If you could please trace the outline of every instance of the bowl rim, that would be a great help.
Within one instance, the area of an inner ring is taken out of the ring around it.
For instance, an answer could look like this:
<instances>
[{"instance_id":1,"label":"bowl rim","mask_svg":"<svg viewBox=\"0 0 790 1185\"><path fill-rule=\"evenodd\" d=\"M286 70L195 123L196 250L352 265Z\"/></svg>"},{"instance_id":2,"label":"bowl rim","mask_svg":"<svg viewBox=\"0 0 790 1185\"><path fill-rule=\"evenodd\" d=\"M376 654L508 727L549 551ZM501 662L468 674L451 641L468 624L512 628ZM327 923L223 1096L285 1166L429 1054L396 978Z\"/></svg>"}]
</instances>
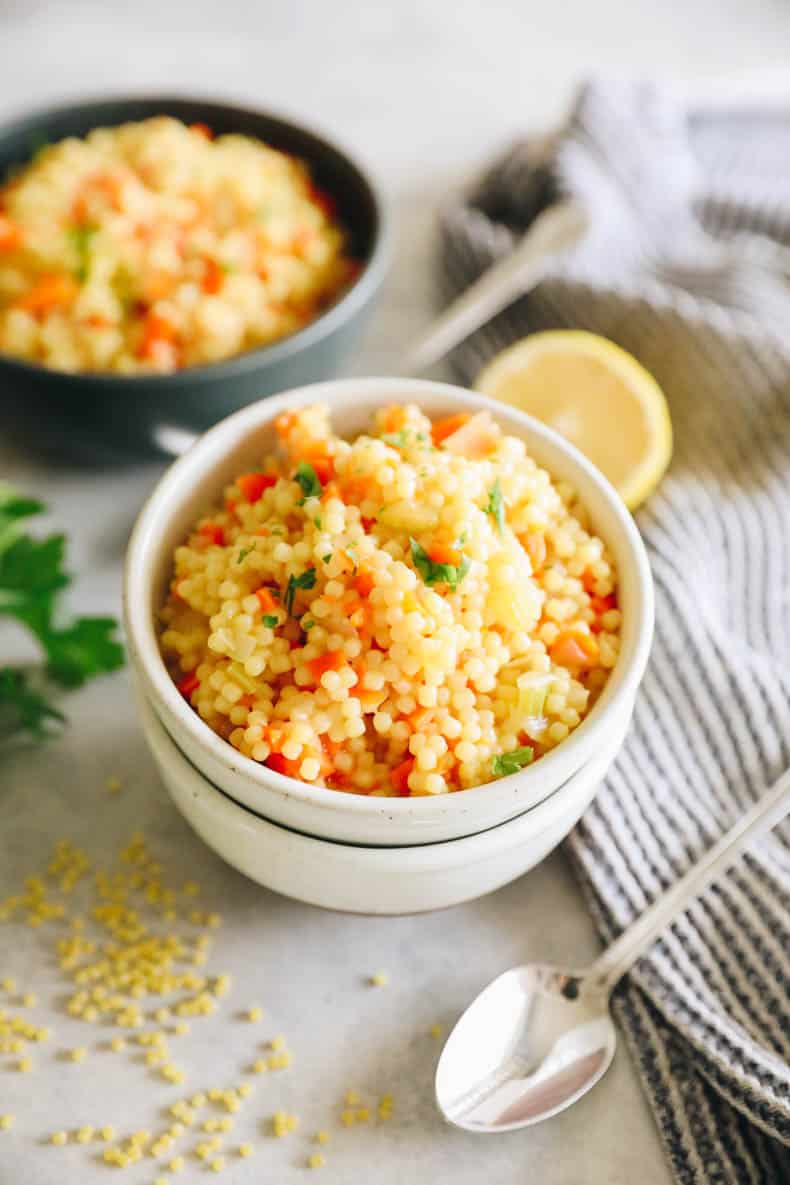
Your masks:
<instances>
[{"instance_id":1,"label":"bowl rim","mask_svg":"<svg viewBox=\"0 0 790 1185\"><path fill-rule=\"evenodd\" d=\"M166 107L193 106L233 112L246 117L261 118L307 136L316 146L342 160L352 169L361 185L368 191L375 217L369 255L360 272L343 294L306 325L282 338L215 362L184 368L165 374L152 372L121 374L111 371L66 371L0 352L0 366L12 372L45 377L76 386L87 381L97 381L133 396L135 385L144 385L152 392L158 387L232 378L270 364L274 366L323 340L364 307L380 286L387 268L392 246L392 209L373 170L334 135L317 126L270 108L262 109L209 95L156 92L88 95L25 112L19 112L0 125L0 141L29 125L44 124L49 120L88 108L104 109L145 104L164 108L159 114L168 115ZM95 127L118 126L117 120L111 124L96 123Z\"/></svg>"},{"instance_id":2,"label":"bowl rim","mask_svg":"<svg viewBox=\"0 0 790 1185\"><path fill-rule=\"evenodd\" d=\"M595 487L617 522L626 543L641 613L633 628L631 651L624 663L622 653L594 707L567 738L535 764L495 782L517 792L563 764L571 771L583 764L583 757L571 764L572 753L586 750L593 731L605 733L605 721L616 717L635 696L645 668L652 640L654 616L653 582L646 551L631 514L606 478L571 444L541 422L516 409L459 386L415 378L357 377L310 384L251 404L216 424L165 471L142 507L128 544L123 578L123 614L130 661L142 676L146 697L160 701L166 716L174 717L198 749L206 750L231 773L236 772L262 790L280 794L314 807L358 815L381 816L383 803L387 813L413 814L426 819L443 812L447 795L375 798L318 788L271 770L245 756L214 732L182 698L171 678L159 650L153 617L147 608L153 598L143 578L145 553L167 527L173 496L237 446L244 433L259 430L284 411L316 402L327 402L332 410L366 400L380 405L398 400L420 403L420 396L433 395L472 411L487 410L504 421L519 425L557 451ZM483 803L491 783L460 791L469 810Z\"/></svg>"}]
</instances>

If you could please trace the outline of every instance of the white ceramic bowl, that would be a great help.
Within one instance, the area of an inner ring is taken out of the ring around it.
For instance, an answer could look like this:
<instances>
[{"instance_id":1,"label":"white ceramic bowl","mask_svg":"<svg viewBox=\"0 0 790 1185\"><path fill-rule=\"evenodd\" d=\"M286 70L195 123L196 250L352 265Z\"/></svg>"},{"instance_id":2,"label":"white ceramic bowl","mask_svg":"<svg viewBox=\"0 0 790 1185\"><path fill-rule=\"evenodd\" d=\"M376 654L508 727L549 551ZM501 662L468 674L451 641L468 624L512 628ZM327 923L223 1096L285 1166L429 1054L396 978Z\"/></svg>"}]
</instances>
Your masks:
<instances>
[{"instance_id":1,"label":"white ceramic bowl","mask_svg":"<svg viewBox=\"0 0 790 1185\"><path fill-rule=\"evenodd\" d=\"M215 788L179 751L149 703L141 699L140 713L145 736L173 802L199 836L226 862L256 882L286 896L329 909L370 914L406 914L442 908L481 896L505 885L536 865L566 836L588 805L622 744L630 717L625 719L593 758L550 797L513 820L475 835L445 842L404 847L357 846L319 839L295 832L258 816Z\"/></svg>"},{"instance_id":2,"label":"white ceramic bowl","mask_svg":"<svg viewBox=\"0 0 790 1185\"><path fill-rule=\"evenodd\" d=\"M124 614L130 659L145 694L179 748L209 781L237 800L277 822L305 833L353 843L389 845L431 843L473 834L514 818L548 797L607 744L613 730L630 709L646 663L653 632L653 595L650 571L642 541L630 515L609 483L580 453L548 428L514 409L453 386L419 380L369 378L316 384L254 404L215 426L166 472L141 511L128 548L124 585ZM174 548L183 541L195 520L218 498L224 486L275 446L274 419L284 411L323 400L331 406L335 430L349 436L368 428L373 411L388 402L417 402L431 417L461 410L489 410L507 432L525 439L531 456L554 476L571 482L589 511L594 528L606 542L617 564L623 621L620 656L604 690L588 716L562 744L527 769L484 786L449 795L411 798L373 798L326 790L281 775L245 757L212 731L181 697L168 674L158 648L154 619L167 594Z\"/></svg>"}]
</instances>

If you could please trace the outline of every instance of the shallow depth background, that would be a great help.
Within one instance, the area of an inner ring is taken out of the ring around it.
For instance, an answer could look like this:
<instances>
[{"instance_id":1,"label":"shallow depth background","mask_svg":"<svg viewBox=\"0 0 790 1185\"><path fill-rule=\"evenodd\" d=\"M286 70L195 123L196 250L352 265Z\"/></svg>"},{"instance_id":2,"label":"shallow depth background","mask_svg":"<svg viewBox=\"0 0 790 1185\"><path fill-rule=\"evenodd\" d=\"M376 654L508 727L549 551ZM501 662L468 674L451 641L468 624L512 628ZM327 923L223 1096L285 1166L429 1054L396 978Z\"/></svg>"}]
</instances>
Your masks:
<instances>
[{"instance_id":1,"label":"shallow depth background","mask_svg":"<svg viewBox=\"0 0 790 1185\"><path fill-rule=\"evenodd\" d=\"M137 730L127 677L120 674L68 700L69 730L50 747L13 754L0 769L0 897L41 864L54 839L69 834L99 857L142 824L178 883L197 872L209 902L225 915L213 967L233 971L237 984L227 1012L260 1001L268 1011L267 1023L252 1030L233 1020L204 1022L179 1055L193 1090L215 1078L231 1080L249 1059L249 1041L285 1031L294 1052L294 1069L261 1085L238 1128L259 1144L253 1162L230 1162L221 1180L289 1184L303 1179L308 1132L335 1119L346 1087L395 1094L395 1114L389 1125L336 1133L321 1180L330 1185L361 1181L374 1171L378 1185L511 1183L665 1185L670 1181L655 1131L624 1048L604 1084L573 1111L533 1131L488 1140L445 1129L433 1110L431 1081L437 1046L425 1032L434 1021L450 1023L474 992L498 971L523 958L586 960L598 947L577 888L560 853L523 880L486 900L430 917L379 921L326 915L267 894L224 867L193 838L164 797ZM579 79L592 72L670 77L695 93L735 93L757 84L780 89L790 41L790 7L781 0L697 0L663 6L641 0L567 0L563 5L529 1L411 0L389 4L318 0L153 2L0 0L0 118L61 98L108 91L183 90L269 106L316 123L345 142L373 166L394 200L397 223L396 264L355 372L396 372L400 353L434 308L432 259L434 210L448 192L523 130L548 128L560 118ZM129 1130L155 1124L158 1105L184 1093L153 1080L142 1067L102 1054L85 1067L57 1063L54 1049L83 1040L80 1025L52 1016L57 1036L35 1056L37 1071L30 1077L0 1070L0 1110L18 1114L15 1132L0 1134L0 1185L88 1185L108 1178L81 1148L61 1151L36 1145L44 1132L101 1117ZM44 466L0 440L0 475L53 505L52 523L69 530L79 612L118 611L120 561L131 522L158 469L151 467L90 473ZM33 930L0 929L1 970L39 992L41 1024L58 987L43 941ZM304 1131L284 1142L258 1142L262 1119L280 1105L301 1113ZM18 635L0 631L3 661L27 655ZM363 978L382 967L391 973L388 989L368 989ZM134 1185L156 1177L151 1160L124 1175ZM126 784L119 798L108 797L103 781L117 772ZM204 1176L194 1160L178 1179L188 1185Z\"/></svg>"}]
</instances>

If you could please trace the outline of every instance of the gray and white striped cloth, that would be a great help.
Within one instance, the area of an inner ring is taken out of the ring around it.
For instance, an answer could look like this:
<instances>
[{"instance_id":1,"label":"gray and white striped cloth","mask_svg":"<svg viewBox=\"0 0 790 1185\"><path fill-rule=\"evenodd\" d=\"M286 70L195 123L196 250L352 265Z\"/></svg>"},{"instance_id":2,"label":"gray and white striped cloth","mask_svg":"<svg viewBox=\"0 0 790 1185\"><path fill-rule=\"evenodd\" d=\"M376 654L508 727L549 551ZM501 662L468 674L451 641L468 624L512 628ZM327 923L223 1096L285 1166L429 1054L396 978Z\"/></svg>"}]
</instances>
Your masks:
<instances>
[{"instance_id":1,"label":"gray and white striped cloth","mask_svg":"<svg viewBox=\"0 0 790 1185\"><path fill-rule=\"evenodd\" d=\"M664 92L647 84L604 83L585 86L568 125L552 144L519 143L442 216L442 271L449 297L467 285L512 243L541 208L562 191L580 197L591 216L591 234L572 259L453 354L460 379L470 382L490 355L532 330L572 325L608 336L636 355L657 377L669 397L676 438L671 472L637 518L649 549L657 591L657 629L654 649L627 743L609 778L568 844L604 939L614 937L790 765L790 106L787 111L686 113ZM764 840L696 904L636 968L617 994L616 1008L655 1114L676 1179L683 1185L779 1185L790 1180L790 834L785 826Z\"/></svg>"}]
</instances>

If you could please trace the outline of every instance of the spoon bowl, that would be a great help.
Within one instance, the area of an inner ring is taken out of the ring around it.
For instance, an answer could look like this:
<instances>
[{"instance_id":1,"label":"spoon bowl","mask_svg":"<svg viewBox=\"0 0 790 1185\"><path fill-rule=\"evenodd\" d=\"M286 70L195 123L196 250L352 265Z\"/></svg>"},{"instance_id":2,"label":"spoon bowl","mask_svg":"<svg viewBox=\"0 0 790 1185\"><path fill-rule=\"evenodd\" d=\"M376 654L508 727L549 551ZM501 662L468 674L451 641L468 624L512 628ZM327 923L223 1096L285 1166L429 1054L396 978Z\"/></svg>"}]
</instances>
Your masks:
<instances>
[{"instance_id":1,"label":"spoon bowl","mask_svg":"<svg viewBox=\"0 0 790 1185\"><path fill-rule=\"evenodd\" d=\"M615 1028L608 1011L608 992L595 977L584 977L575 972L547 965L526 965L504 972L481 993L456 1024L442 1052L436 1075L436 1097L443 1115L454 1125L477 1132L501 1132L532 1124L564 1110L596 1084L612 1062L616 1044Z\"/></svg>"},{"instance_id":2,"label":"spoon bowl","mask_svg":"<svg viewBox=\"0 0 790 1185\"><path fill-rule=\"evenodd\" d=\"M651 946L655 940L721 872L728 868L749 841L769 830L790 812L790 773L789 769L678 880L656 900L583 972L541 964L519 966L500 975L480 994L460 1018L447 1041L438 1064L435 1085L437 1103L448 1122L474 1132L494 1133L528 1126L555 1115L577 1101L600 1080L613 1059L617 1036L609 1011L611 992L619 980Z\"/></svg>"}]
</instances>

